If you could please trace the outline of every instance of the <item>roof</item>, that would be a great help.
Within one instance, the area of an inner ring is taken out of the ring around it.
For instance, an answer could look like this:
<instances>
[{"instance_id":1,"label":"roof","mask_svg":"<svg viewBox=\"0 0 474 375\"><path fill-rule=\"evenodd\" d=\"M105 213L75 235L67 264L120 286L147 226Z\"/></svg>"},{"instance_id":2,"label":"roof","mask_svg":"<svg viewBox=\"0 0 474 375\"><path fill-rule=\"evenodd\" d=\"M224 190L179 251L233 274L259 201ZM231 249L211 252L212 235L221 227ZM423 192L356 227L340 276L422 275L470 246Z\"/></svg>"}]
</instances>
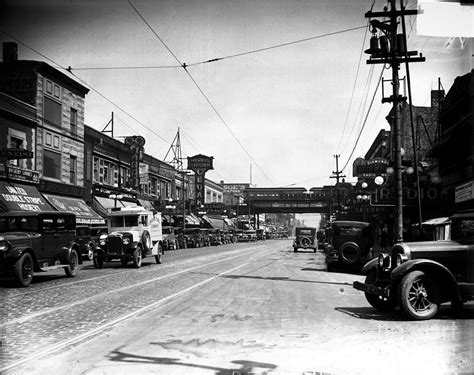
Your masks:
<instances>
[{"instance_id":1,"label":"roof","mask_svg":"<svg viewBox=\"0 0 474 375\"><path fill-rule=\"evenodd\" d=\"M450 222L450 218L448 217L438 217L440 218L435 218L422 222L422 225L437 225L446 224Z\"/></svg>"}]
</instances>

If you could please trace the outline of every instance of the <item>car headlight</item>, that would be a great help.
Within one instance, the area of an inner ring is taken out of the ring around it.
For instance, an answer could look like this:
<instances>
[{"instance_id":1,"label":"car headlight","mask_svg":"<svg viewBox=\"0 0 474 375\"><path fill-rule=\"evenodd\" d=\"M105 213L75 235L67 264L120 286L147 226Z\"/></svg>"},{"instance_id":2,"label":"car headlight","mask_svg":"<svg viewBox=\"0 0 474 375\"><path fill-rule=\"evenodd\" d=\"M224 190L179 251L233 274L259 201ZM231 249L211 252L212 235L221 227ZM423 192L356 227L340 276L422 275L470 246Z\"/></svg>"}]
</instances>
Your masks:
<instances>
[{"instance_id":1,"label":"car headlight","mask_svg":"<svg viewBox=\"0 0 474 375\"><path fill-rule=\"evenodd\" d=\"M408 260L408 259L407 255L399 253L398 253L396 257L396 266L400 266L400 265Z\"/></svg>"},{"instance_id":2,"label":"car headlight","mask_svg":"<svg viewBox=\"0 0 474 375\"><path fill-rule=\"evenodd\" d=\"M130 239L128 237L124 237L123 240L123 244L126 245L130 244Z\"/></svg>"},{"instance_id":3,"label":"car headlight","mask_svg":"<svg viewBox=\"0 0 474 375\"><path fill-rule=\"evenodd\" d=\"M8 242L6 241L0 241L0 251L6 251L8 250L10 246Z\"/></svg>"},{"instance_id":4,"label":"car headlight","mask_svg":"<svg viewBox=\"0 0 474 375\"><path fill-rule=\"evenodd\" d=\"M379 267L384 268L389 268L390 266L390 257L388 254L384 253L380 253L378 257L378 263Z\"/></svg>"}]
</instances>

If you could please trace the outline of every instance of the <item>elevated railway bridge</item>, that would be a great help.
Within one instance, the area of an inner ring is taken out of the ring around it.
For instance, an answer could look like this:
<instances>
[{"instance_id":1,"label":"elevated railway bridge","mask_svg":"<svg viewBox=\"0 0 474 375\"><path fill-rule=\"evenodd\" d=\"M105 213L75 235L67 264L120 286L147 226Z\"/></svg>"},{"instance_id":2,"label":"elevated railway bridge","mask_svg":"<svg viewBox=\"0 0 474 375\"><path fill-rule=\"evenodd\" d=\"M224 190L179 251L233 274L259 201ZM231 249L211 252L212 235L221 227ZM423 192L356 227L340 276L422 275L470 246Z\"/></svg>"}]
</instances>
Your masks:
<instances>
[{"instance_id":1,"label":"elevated railway bridge","mask_svg":"<svg viewBox=\"0 0 474 375\"><path fill-rule=\"evenodd\" d=\"M240 206L240 213L248 213L252 215L266 213L330 213L332 203L335 198L335 186L328 186L326 187L315 187L308 190L304 187L282 188L248 188L243 191L244 203L244 207Z\"/></svg>"}]
</instances>

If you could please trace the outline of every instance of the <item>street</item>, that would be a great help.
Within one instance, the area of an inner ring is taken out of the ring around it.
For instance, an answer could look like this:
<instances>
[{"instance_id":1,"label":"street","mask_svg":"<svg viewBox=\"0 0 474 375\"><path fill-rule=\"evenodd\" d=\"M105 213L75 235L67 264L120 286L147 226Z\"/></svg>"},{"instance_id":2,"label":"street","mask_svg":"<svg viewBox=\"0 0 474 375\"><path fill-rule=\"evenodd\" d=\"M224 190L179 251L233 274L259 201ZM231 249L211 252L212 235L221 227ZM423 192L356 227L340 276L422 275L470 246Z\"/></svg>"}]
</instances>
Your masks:
<instances>
[{"instance_id":1,"label":"street","mask_svg":"<svg viewBox=\"0 0 474 375\"><path fill-rule=\"evenodd\" d=\"M7 279L1 279L2 313L1 331L3 338L0 367L0 374L249 374L378 373L421 374L474 373L474 303L466 304L464 316L459 319L452 318L448 304L442 307L439 315L429 321L406 321L399 312L379 313L367 303L363 294L352 288L353 280L364 281L364 276L345 273L327 273L323 252L302 251L294 253L289 239L281 239L165 252L163 264L157 265L152 258L145 258L142 268L122 267L119 262L106 263L103 270L94 269L90 261L85 262L76 278L67 278L59 271L36 276L30 288L18 289Z\"/></svg>"}]
</instances>

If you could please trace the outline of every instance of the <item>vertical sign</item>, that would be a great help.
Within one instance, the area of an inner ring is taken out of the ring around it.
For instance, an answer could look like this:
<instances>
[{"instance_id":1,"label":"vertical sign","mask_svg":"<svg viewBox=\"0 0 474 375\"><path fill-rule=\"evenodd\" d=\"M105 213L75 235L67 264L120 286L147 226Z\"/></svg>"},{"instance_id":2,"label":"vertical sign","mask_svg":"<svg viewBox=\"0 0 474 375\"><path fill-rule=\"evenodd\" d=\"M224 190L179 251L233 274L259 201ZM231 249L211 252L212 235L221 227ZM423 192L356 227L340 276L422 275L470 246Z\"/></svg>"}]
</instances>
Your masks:
<instances>
[{"instance_id":1,"label":"vertical sign","mask_svg":"<svg viewBox=\"0 0 474 375\"><path fill-rule=\"evenodd\" d=\"M201 154L195 156L187 158L188 162L187 169L191 170L195 172L195 188L196 206L199 207L204 204L205 190L205 173L209 170L213 170L213 157L209 157Z\"/></svg>"},{"instance_id":2,"label":"vertical sign","mask_svg":"<svg viewBox=\"0 0 474 375\"><path fill-rule=\"evenodd\" d=\"M145 141L144 137L140 136L129 136L131 137L126 137L124 142L129 148L129 152L131 156L130 184L132 189L139 189L139 173L140 163L143 159L144 147Z\"/></svg>"}]
</instances>

